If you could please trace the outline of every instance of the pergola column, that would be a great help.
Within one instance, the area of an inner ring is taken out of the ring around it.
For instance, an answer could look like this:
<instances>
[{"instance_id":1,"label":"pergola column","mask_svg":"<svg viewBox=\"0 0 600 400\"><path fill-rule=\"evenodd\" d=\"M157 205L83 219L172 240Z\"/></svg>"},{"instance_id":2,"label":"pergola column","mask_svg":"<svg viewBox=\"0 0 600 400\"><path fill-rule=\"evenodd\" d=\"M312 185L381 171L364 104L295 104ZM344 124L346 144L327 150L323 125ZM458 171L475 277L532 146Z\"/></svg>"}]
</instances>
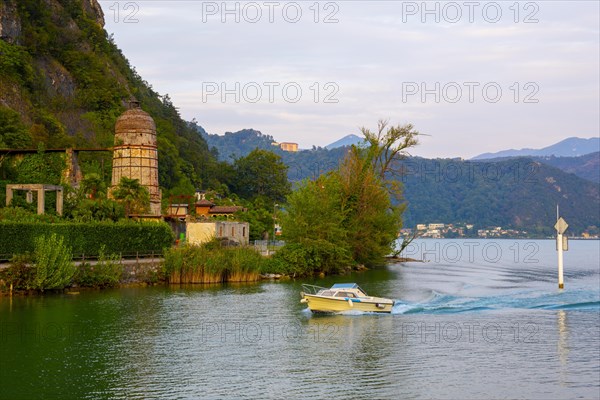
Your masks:
<instances>
[{"instance_id":1,"label":"pergola column","mask_svg":"<svg viewBox=\"0 0 600 400\"><path fill-rule=\"evenodd\" d=\"M37 214L44 214L45 208L45 191L43 187L39 189L37 189L38 196L37 201Z\"/></svg>"},{"instance_id":2,"label":"pergola column","mask_svg":"<svg viewBox=\"0 0 600 400\"><path fill-rule=\"evenodd\" d=\"M63 192L62 187L61 189L57 190L56 205L56 211L58 215L62 215L63 211Z\"/></svg>"},{"instance_id":3,"label":"pergola column","mask_svg":"<svg viewBox=\"0 0 600 400\"><path fill-rule=\"evenodd\" d=\"M6 206L9 206L12 200L13 196L13 189L7 185L6 188Z\"/></svg>"}]
</instances>

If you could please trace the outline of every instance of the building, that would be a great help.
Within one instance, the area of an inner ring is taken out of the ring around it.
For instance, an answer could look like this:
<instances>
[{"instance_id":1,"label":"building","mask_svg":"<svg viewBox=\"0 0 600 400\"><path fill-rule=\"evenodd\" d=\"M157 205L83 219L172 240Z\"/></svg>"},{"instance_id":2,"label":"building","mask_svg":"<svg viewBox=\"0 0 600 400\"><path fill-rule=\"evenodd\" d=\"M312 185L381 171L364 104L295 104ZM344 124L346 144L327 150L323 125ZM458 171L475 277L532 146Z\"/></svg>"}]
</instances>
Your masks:
<instances>
[{"instance_id":1,"label":"building","mask_svg":"<svg viewBox=\"0 0 600 400\"><path fill-rule=\"evenodd\" d=\"M188 214L188 204L184 204L183 203L179 204L171 204L168 206L165 218L167 217L174 218L185 218Z\"/></svg>"},{"instance_id":2,"label":"building","mask_svg":"<svg viewBox=\"0 0 600 400\"><path fill-rule=\"evenodd\" d=\"M246 209L240 206L219 206L215 204L208 200L201 200L195 203L196 216L200 217L205 217L205 218L222 216L227 217L233 217L236 212L242 211L246 211Z\"/></svg>"},{"instance_id":3,"label":"building","mask_svg":"<svg viewBox=\"0 0 600 400\"><path fill-rule=\"evenodd\" d=\"M123 113L116 121L113 153L112 188L118 185L122 177L138 180L140 184L148 189L150 196L150 216L161 217L161 193L158 180L158 155L155 123L151 116L140 108L138 102L132 101L130 105L130 109Z\"/></svg>"},{"instance_id":4,"label":"building","mask_svg":"<svg viewBox=\"0 0 600 400\"><path fill-rule=\"evenodd\" d=\"M297 152L298 150L298 145L297 143L287 142L281 142L280 144L279 142L279 146L283 151L292 152Z\"/></svg>"},{"instance_id":5,"label":"building","mask_svg":"<svg viewBox=\"0 0 600 400\"><path fill-rule=\"evenodd\" d=\"M186 225L186 234L188 243L197 245L208 242L216 238L226 240L228 244L245 245L249 245L249 224L246 222L220 221L198 221L196 222L188 221Z\"/></svg>"},{"instance_id":6,"label":"building","mask_svg":"<svg viewBox=\"0 0 600 400\"><path fill-rule=\"evenodd\" d=\"M274 143L270 143L274 146L278 146L281 150L289 152L297 152L298 150L298 143L288 142L282 142L280 143L276 142L272 142Z\"/></svg>"},{"instance_id":7,"label":"building","mask_svg":"<svg viewBox=\"0 0 600 400\"><path fill-rule=\"evenodd\" d=\"M446 226L445 225L444 223L432 223L428 224L428 229L431 230L442 229Z\"/></svg>"}]
</instances>

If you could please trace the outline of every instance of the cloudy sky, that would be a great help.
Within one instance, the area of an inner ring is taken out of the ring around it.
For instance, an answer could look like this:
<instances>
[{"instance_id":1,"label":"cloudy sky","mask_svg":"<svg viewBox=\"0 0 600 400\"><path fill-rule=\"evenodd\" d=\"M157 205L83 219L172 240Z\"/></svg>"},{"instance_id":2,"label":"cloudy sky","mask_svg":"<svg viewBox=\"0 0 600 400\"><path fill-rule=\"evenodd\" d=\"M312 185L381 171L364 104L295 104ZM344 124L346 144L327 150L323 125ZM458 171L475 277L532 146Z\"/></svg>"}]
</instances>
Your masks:
<instances>
[{"instance_id":1,"label":"cloudy sky","mask_svg":"<svg viewBox=\"0 0 600 400\"><path fill-rule=\"evenodd\" d=\"M349 133L359 134L359 127L375 128L380 118L395 124L411 122L424 137L412 154L428 157L472 157L480 153L511 148L544 147L570 136L588 137L599 136L600 84L599 1L470 2L350 1L277 1L235 2L138 0L134 1L99 1L105 13L106 28L140 75L160 93L169 95L185 119L195 118L210 134L254 128L279 140L297 142L301 147L324 146Z\"/></svg>"}]
</instances>

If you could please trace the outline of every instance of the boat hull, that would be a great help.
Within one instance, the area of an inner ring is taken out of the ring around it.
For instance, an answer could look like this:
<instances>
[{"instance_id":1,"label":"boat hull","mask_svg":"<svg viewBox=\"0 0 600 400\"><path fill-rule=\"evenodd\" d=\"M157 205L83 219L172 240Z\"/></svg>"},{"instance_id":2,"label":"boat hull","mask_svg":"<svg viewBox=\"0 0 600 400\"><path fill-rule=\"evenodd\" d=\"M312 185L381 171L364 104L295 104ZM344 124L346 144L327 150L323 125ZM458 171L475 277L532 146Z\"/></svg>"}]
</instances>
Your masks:
<instances>
[{"instance_id":1,"label":"boat hull","mask_svg":"<svg viewBox=\"0 0 600 400\"><path fill-rule=\"evenodd\" d=\"M313 312L334 312L353 311L385 313L391 313L393 305L393 301L381 298L366 299L358 298L360 299L337 298L305 294L304 297L309 309Z\"/></svg>"}]
</instances>

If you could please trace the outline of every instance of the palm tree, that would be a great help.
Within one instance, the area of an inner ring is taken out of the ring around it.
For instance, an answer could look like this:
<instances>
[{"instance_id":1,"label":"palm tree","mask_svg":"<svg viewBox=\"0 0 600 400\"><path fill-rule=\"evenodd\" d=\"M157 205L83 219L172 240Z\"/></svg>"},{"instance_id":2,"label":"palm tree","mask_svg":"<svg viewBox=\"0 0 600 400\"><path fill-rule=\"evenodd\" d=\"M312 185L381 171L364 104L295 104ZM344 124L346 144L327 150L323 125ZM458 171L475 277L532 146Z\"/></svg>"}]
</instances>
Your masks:
<instances>
[{"instance_id":1,"label":"palm tree","mask_svg":"<svg viewBox=\"0 0 600 400\"><path fill-rule=\"evenodd\" d=\"M100 175L95 173L89 173L84 177L82 181L81 186L82 191L86 197L93 200L101 198L105 198L106 192L106 185Z\"/></svg>"},{"instance_id":2,"label":"palm tree","mask_svg":"<svg viewBox=\"0 0 600 400\"><path fill-rule=\"evenodd\" d=\"M150 197L148 189L140 184L138 179L131 179L126 177L122 177L118 185L112 190L112 197L123 205L127 215L136 214L143 214L149 212L150 208Z\"/></svg>"}]
</instances>

